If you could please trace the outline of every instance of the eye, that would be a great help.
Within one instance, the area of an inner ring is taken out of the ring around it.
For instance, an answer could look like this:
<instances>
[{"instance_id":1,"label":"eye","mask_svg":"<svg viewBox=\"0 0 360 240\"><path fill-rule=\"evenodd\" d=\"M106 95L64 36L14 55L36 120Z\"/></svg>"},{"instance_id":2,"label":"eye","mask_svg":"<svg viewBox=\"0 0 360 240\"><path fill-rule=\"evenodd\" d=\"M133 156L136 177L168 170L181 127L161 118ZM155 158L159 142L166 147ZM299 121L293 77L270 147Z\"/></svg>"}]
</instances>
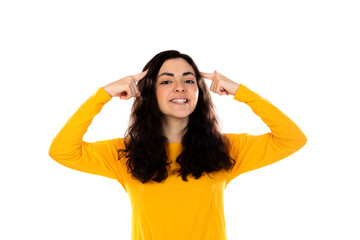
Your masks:
<instances>
[{"instance_id":1,"label":"eye","mask_svg":"<svg viewBox=\"0 0 360 240\"><path fill-rule=\"evenodd\" d=\"M188 83L192 83L190 84L195 83L193 80L187 80L184 82Z\"/></svg>"},{"instance_id":2,"label":"eye","mask_svg":"<svg viewBox=\"0 0 360 240\"><path fill-rule=\"evenodd\" d=\"M170 83L172 81L166 80L160 83L163 84L165 85Z\"/></svg>"}]
</instances>

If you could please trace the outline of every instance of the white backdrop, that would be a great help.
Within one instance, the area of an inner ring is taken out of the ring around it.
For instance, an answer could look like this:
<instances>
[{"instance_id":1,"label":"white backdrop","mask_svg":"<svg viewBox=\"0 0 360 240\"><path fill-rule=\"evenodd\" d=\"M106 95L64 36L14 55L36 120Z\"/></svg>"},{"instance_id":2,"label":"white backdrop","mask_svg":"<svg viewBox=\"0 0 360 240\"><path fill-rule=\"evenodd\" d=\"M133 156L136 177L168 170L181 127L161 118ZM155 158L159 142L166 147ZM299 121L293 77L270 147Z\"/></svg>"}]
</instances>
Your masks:
<instances>
[{"instance_id":1,"label":"white backdrop","mask_svg":"<svg viewBox=\"0 0 360 240\"><path fill-rule=\"evenodd\" d=\"M119 183L114 180L69 169L60 165L49 157L48 152L51 141L69 118L98 88L125 76L140 73L147 61L160 51L175 49L190 55L204 73L216 70L236 82L241 83L266 98L291 118L303 130L309 141L300 151L277 163L242 175L230 183L225 192L225 212L228 240L297 239L360 239L359 177L359 103L360 57L359 37L360 10L355 1L323 1L319 0L287 1L111 1L83 1L79 0L47 1L1 1L0 5L1 131L1 166L0 170L1 196L0 201L1 239L131 239L131 211L128 196ZM221 96L211 93L223 125L223 132L261 134L271 131L246 104L237 102L230 96ZM113 98L95 117L84 138L86 142L122 137L126 129L132 102Z\"/></svg>"}]
</instances>

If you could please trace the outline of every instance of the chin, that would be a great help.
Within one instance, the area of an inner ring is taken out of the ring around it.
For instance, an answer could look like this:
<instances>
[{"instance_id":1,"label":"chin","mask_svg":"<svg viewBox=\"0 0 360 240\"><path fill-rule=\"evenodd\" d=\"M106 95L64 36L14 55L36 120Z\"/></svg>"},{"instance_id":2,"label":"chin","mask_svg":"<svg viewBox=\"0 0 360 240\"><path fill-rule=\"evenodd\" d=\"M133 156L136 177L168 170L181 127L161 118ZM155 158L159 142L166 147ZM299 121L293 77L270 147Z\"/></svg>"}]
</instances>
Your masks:
<instances>
[{"instance_id":1,"label":"chin","mask_svg":"<svg viewBox=\"0 0 360 240\"><path fill-rule=\"evenodd\" d=\"M167 117L175 119L185 119L189 118L190 114L180 114L182 115L178 114L180 115L167 115Z\"/></svg>"}]
</instances>

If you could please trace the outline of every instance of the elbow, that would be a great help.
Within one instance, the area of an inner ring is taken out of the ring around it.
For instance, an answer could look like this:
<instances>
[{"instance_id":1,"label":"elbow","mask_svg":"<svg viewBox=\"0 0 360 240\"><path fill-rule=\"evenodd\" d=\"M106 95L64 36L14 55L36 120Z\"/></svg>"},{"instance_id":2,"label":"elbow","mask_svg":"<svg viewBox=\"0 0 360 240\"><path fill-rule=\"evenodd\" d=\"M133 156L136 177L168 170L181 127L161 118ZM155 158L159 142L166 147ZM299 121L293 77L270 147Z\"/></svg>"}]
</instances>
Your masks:
<instances>
[{"instance_id":1,"label":"elbow","mask_svg":"<svg viewBox=\"0 0 360 240\"><path fill-rule=\"evenodd\" d=\"M307 138L305 134L303 132L302 135L302 139L303 147L307 142Z\"/></svg>"},{"instance_id":2,"label":"elbow","mask_svg":"<svg viewBox=\"0 0 360 240\"><path fill-rule=\"evenodd\" d=\"M54 160L56 160L56 155L57 157L56 150L55 152L54 148L50 147L48 153L50 157Z\"/></svg>"},{"instance_id":3,"label":"elbow","mask_svg":"<svg viewBox=\"0 0 360 240\"><path fill-rule=\"evenodd\" d=\"M54 158L52 157L56 154L55 153L54 149L53 144L51 144L48 150L48 153L51 158Z\"/></svg>"},{"instance_id":4,"label":"elbow","mask_svg":"<svg viewBox=\"0 0 360 240\"><path fill-rule=\"evenodd\" d=\"M296 137L285 139L278 138L274 138L275 144L279 147L279 151L285 151L285 152L289 151L294 152L292 151L297 151L306 145L307 141L307 140L306 136L302 134L302 136L299 136L299 135Z\"/></svg>"},{"instance_id":5,"label":"elbow","mask_svg":"<svg viewBox=\"0 0 360 240\"><path fill-rule=\"evenodd\" d=\"M48 155L54 160L59 163L63 164L64 163L73 163L80 159L82 155L82 153L81 149L76 149L72 151L66 150L58 146L52 144L49 149L48 151Z\"/></svg>"},{"instance_id":6,"label":"elbow","mask_svg":"<svg viewBox=\"0 0 360 240\"><path fill-rule=\"evenodd\" d=\"M301 143L299 147L299 149L303 148L306 144L307 143L307 139L304 139Z\"/></svg>"},{"instance_id":7,"label":"elbow","mask_svg":"<svg viewBox=\"0 0 360 240\"><path fill-rule=\"evenodd\" d=\"M304 134L301 139L298 140L299 144L299 149L300 149L306 145L307 141L307 138Z\"/></svg>"},{"instance_id":8,"label":"elbow","mask_svg":"<svg viewBox=\"0 0 360 240\"><path fill-rule=\"evenodd\" d=\"M70 158L66 154L62 154L50 148L48 152L49 156L56 162L63 165L67 166L67 164L72 163L74 160Z\"/></svg>"},{"instance_id":9,"label":"elbow","mask_svg":"<svg viewBox=\"0 0 360 240\"><path fill-rule=\"evenodd\" d=\"M307 142L307 138L304 134L303 144L304 146Z\"/></svg>"},{"instance_id":10,"label":"elbow","mask_svg":"<svg viewBox=\"0 0 360 240\"><path fill-rule=\"evenodd\" d=\"M54 159L55 154L54 154L52 150L50 149L48 153L51 158Z\"/></svg>"},{"instance_id":11,"label":"elbow","mask_svg":"<svg viewBox=\"0 0 360 240\"><path fill-rule=\"evenodd\" d=\"M299 149L306 145L307 141L307 138L305 134L300 130L299 131L296 135L298 136L294 137L294 141L296 139L297 144L298 142Z\"/></svg>"},{"instance_id":12,"label":"elbow","mask_svg":"<svg viewBox=\"0 0 360 240\"><path fill-rule=\"evenodd\" d=\"M58 152L56 148L56 144L54 144L54 140L53 142L51 142L48 152L49 156L53 159L55 160L57 153Z\"/></svg>"},{"instance_id":13,"label":"elbow","mask_svg":"<svg viewBox=\"0 0 360 240\"><path fill-rule=\"evenodd\" d=\"M58 162L60 160L64 158L64 154L62 154L60 150L56 145L52 144L51 144L50 148L49 146L48 154L52 159Z\"/></svg>"}]
</instances>

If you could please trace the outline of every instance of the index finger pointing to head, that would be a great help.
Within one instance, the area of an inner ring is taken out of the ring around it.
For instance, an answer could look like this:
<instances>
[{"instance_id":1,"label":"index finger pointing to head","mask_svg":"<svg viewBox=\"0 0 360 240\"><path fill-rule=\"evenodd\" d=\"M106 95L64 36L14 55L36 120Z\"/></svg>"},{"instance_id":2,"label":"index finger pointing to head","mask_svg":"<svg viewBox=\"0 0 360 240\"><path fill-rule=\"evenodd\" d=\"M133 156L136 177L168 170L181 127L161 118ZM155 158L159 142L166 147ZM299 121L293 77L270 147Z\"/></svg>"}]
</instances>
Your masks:
<instances>
[{"instance_id":1,"label":"index finger pointing to head","mask_svg":"<svg viewBox=\"0 0 360 240\"><path fill-rule=\"evenodd\" d=\"M214 74L210 73L206 73L200 72L202 77L207 78L205 79L213 80L214 76Z\"/></svg>"},{"instance_id":2,"label":"index finger pointing to head","mask_svg":"<svg viewBox=\"0 0 360 240\"><path fill-rule=\"evenodd\" d=\"M148 69L139 74L133 75L133 77L132 77L135 82L137 82L146 76L146 75L148 71Z\"/></svg>"}]
</instances>

